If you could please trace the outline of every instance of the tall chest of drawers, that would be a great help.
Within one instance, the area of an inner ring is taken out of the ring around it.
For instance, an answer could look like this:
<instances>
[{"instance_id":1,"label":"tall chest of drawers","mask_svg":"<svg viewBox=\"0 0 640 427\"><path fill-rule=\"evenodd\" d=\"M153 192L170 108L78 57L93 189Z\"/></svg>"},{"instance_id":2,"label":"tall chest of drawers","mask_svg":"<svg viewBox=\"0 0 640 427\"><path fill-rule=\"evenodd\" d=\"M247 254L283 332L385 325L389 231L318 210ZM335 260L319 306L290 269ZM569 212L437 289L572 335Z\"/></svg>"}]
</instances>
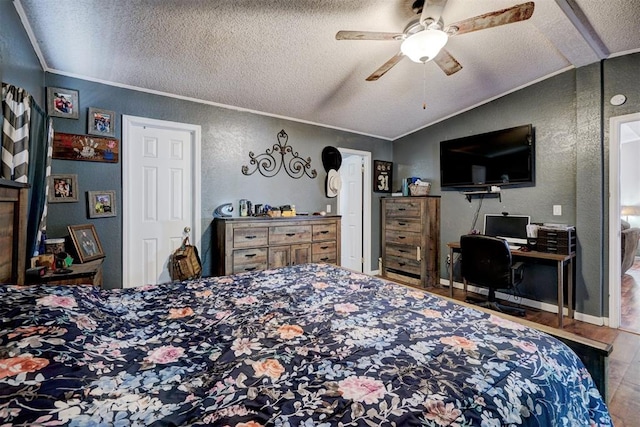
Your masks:
<instances>
[{"instance_id":1,"label":"tall chest of drawers","mask_svg":"<svg viewBox=\"0 0 640 427\"><path fill-rule=\"evenodd\" d=\"M233 218L215 218L213 225L213 244L216 249L213 258L213 274L218 276L312 262L322 262L340 265L340 240L341 222L339 216L321 217L317 216L301 217L281 218L259 217Z\"/></svg>"},{"instance_id":2,"label":"tall chest of drawers","mask_svg":"<svg viewBox=\"0 0 640 427\"><path fill-rule=\"evenodd\" d=\"M439 282L440 214L440 196L427 196L425 197L390 197L381 199L382 247L382 273L383 277L413 285L423 287L432 286Z\"/></svg>"}]
</instances>

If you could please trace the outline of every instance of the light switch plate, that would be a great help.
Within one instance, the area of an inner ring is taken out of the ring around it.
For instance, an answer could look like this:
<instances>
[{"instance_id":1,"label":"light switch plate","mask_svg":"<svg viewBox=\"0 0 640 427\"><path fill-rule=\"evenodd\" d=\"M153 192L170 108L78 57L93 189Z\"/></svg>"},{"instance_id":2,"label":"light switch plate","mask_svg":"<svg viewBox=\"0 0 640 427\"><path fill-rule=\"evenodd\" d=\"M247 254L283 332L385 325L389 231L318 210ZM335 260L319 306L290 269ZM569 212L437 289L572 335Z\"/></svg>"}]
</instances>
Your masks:
<instances>
[{"instance_id":1,"label":"light switch plate","mask_svg":"<svg viewBox=\"0 0 640 427\"><path fill-rule=\"evenodd\" d=\"M553 215L556 216L561 216L562 214L562 206L560 205L553 205Z\"/></svg>"}]
</instances>

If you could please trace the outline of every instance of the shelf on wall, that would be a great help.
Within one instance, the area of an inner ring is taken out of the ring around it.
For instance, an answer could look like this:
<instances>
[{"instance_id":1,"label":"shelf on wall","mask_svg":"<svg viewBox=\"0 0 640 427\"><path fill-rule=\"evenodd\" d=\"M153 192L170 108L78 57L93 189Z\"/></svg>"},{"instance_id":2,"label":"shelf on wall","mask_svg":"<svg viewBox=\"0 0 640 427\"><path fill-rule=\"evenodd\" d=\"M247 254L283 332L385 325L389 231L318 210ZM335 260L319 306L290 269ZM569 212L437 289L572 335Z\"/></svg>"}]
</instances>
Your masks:
<instances>
[{"instance_id":1,"label":"shelf on wall","mask_svg":"<svg viewBox=\"0 0 640 427\"><path fill-rule=\"evenodd\" d=\"M480 190L482 191L467 191L462 193L466 196L467 201L471 203L471 199L476 196L479 196L483 198L486 196L498 197L500 202L501 202L501 193L502 192L498 191Z\"/></svg>"}]
</instances>

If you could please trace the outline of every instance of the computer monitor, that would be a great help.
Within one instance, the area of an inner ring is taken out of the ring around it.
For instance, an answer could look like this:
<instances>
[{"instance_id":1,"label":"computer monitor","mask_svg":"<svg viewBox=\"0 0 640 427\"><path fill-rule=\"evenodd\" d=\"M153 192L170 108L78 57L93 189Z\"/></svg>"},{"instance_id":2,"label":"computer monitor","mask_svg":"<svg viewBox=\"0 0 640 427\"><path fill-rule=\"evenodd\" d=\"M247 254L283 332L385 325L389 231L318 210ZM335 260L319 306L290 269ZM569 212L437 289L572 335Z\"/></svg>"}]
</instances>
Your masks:
<instances>
[{"instance_id":1,"label":"computer monitor","mask_svg":"<svg viewBox=\"0 0 640 427\"><path fill-rule=\"evenodd\" d=\"M530 216L520 215L486 214L485 213L483 234L503 238L511 245L525 245L527 242L527 226L530 222Z\"/></svg>"}]
</instances>

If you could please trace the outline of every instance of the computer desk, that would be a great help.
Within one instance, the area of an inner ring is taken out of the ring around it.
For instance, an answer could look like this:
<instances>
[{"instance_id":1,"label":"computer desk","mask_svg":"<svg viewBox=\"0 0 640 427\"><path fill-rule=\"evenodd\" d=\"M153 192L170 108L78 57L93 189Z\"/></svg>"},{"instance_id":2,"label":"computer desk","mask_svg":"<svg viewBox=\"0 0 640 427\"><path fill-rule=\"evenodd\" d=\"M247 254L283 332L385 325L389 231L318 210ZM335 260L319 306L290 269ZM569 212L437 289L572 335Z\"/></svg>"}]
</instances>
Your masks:
<instances>
[{"instance_id":1,"label":"computer desk","mask_svg":"<svg viewBox=\"0 0 640 427\"><path fill-rule=\"evenodd\" d=\"M557 265L557 280L558 328L563 328L563 318L564 296L563 288L564 278L564 265L568 264L567 282L568 294L568 314L569 318L573 318L574 314L573 300L574 286L575 288L573 273L573 264L576 254L574 252L568 255L535 251L524 251L511 249L512 256L520 258L529 258L556 261ZM453 260L454 252L460 252L460 242L448 242L450 259ZM453 299L453 265L451 265L449 271L449 296Z\"/></svg>"}]
</instances>

